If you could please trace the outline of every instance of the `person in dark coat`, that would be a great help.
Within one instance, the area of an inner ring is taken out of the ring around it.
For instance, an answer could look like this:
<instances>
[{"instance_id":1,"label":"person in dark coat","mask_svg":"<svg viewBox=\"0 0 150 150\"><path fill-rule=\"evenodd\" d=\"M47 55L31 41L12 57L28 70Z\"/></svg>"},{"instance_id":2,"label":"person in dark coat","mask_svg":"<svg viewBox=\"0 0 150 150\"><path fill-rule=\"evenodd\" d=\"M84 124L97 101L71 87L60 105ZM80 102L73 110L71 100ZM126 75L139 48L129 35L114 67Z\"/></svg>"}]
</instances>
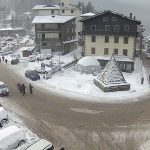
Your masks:
<instances>
[{"instance_id":1,"label":"person in dark coat","mask_svg":"<svg viewBox=\"0 0 150 150\"><path fill-rule=\"evenodd\" d=\"M33 87L30 82L29 87L30 94L33 94Z\"/></svg>"},{"instance_id":2,"label":"person in dark coat","mask_svg":"<svg viewBox=\"0 0 150 150\"><path fill-rule=\"evenodd\" d=\"M8 61L6 58L5 61L6 65Z\"/></svg>"},{"instance_id":3,"label":"person in dark coat","mask_svg":"<svg viewBox=\"0 0 150 150\"><path fill-rule=\"evenodd\" d=\"M2 58L3 62L5 58L3 55Z\"/></svg>"},{"instance_id":4,"label":"person in dark coat","mask_svg":"<svg viewBox=\"0 0 150 150\"><path fill-rule=\"evenodd\" d=\"M22 95L24 96L26 94L25 90L26 88L24 84L22 84Z\"/></svg>"}]
</instances>

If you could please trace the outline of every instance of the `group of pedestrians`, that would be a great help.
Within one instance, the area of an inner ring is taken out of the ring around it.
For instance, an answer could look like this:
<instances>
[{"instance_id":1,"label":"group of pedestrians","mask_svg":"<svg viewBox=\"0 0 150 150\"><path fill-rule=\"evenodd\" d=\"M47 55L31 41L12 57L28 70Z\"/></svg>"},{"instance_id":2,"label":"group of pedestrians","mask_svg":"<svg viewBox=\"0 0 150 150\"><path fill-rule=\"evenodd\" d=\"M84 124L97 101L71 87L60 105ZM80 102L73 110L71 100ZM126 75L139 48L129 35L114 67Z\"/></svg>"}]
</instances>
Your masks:
<instances>
[{"instance_id":1,"label":"group of pedestrians","mask_svg":"<svg viewBox=\"0 0 150 150\"><path fill-rule=\"evenodd\" d=\"M18 83L17 86L17 91L18 89L23 96L26 94L26 88L25 84ZM29 90L30 94L33 94L33 87L30 82L29 86Z\"/></svg>"},{"instance_id":2,"label":"group of pedestrians","mask_svg":"<svg viewBox=\"0 0 150 150\"><path fill-rule=\"evenodd\" d=\"M2 56L2 59L0 56L0 64L1 62L1 61L5 61L6 65L8 62L7 58L6 60L4 56Z\"/></svg>"}]
</instances>

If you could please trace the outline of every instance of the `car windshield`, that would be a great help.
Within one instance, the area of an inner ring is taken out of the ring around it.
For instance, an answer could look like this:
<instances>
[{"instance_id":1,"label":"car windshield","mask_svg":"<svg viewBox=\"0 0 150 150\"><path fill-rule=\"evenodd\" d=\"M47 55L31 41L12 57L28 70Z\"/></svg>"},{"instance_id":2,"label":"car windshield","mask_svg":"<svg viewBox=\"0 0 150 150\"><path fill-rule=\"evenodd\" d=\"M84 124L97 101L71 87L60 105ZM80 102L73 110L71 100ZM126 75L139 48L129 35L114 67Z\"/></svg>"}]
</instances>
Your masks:
<instances>
[{"instance_id":1,"label":"car windshield","mask_svg":"<svg viewBox=\"0 0 150 150\"><path fill-rule=\"evenodd\" d=\"M1 84L0 87L0 89L6 88L6 85L5 84Z\"/></svg>"}]
</instances>

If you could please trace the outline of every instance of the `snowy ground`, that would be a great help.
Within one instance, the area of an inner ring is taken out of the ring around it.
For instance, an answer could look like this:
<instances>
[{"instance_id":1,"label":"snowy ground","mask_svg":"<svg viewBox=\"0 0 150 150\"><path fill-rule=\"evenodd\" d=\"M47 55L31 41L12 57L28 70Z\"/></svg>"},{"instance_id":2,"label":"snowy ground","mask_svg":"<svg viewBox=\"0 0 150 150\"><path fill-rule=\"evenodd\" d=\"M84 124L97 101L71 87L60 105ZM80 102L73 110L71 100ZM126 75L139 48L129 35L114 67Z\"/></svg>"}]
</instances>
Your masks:
<instances>
[{"instance_id":1,"label":"snowy ground","mask_svg":"<svg viewBox=\"0 0 150 150\"><path fill-rule=\"evenodd\" d=\"M4 128L11 125L15 125L21 129L22 129L22 130L24 133L27 140L26 143L16 149L17 150L23 150L25 149L30 145L36 141L39 140L39 137L30 130L24 123L14 112L14 110L12 110L12 108L11 104L10 104L6 102L7 98L0 98L0 102L3 106L7 112L8 114L9 121L8 124L7 124L2 128Z\"/></svg>"},{"instance_id":2,"label":"snowy ground","mask_svg":"<svg viewBox=\"0 0 150 150\"><path fill-rule=\"evenodd\" d=\"M146 94L150 91L149 86L147 73L144 67L140 67L140 60L138 57L135 62L135 71L132 73L123 73L124 76L127 82L131 84L131 88L130 91L122 91L106 93L103 92L93 84L93 79L96 77L91 74L92 75L82 74L80 73L75 71L73 67L66 69L65 68L63 72L60 72L52 76L52 78L48 80L44 80L42 77L40 81L33 82L29 80L29 82L32 82L32 84L35 84L43 88L45 88L53 92L62 94L63 95L71 97L75 97L80 100L81 98L86 101L105 102L117 103L120 102L126 102L131 101L129 102L137 101L139 96ZM24 74L27 69L33 69L37 66L41 67L40 66L41 62L40 63L36 62L30 62L29 64L28 60L23 60L17 65L8 65L8 67L17 73L24 77ZM73 61L75 52L73 52L69 54L60 58L60 61L63 61L63 64ZM144 83L142 86L141 83L141 77L144 77Z\"/></svg>"}]
</instances>

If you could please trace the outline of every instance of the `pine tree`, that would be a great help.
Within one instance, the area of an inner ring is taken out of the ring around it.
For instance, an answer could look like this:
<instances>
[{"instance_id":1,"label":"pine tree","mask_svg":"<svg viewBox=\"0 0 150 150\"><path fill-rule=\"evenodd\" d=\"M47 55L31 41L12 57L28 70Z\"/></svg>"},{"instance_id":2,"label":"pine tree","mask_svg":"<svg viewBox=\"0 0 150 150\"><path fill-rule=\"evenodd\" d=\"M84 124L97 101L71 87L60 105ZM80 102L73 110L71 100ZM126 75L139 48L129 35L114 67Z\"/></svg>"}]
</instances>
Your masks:
<instances>
[{"instance_id":1,"label":"pine tree","mask_svg":"<svg viewBox=\"0 0 150 150\"><path fill-rule=\"evenodd\" d=\"M85 6L85 13L92 12L94 13L95 9L94 11L94 7L91 2L87 2L89 3Z\"/></svg>"}]
</instances>

